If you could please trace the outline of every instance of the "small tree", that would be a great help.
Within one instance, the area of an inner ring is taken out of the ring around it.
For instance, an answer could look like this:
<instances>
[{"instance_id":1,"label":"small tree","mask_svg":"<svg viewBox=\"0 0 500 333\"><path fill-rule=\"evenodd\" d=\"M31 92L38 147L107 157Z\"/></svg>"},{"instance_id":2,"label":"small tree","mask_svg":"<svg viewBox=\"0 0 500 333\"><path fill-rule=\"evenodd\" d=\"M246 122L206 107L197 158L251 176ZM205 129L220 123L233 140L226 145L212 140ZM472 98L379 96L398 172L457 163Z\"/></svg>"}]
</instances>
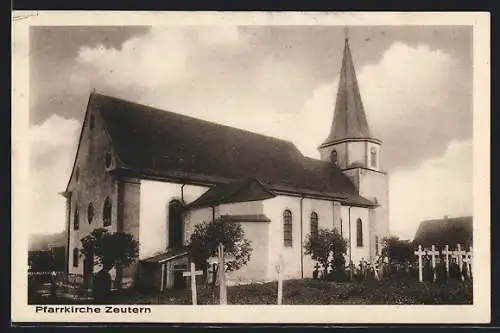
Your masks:
<instances>
[{"instance_id":1,"label":"small tree","mask_svg":"<svg viewBox=\"0 0 500 333\"><path fill-rule=\"evenodd\" d=\"M332 255L335 264L343 261L339 259L347 252L347 242L344 240L336 229L332 230L323 228L319 229L317 234L307 234L304 246L306 255L311 255L312 259L317 261L323 266L325 274L324 273L324 278L326 278L328 267L330 260L330 255Z\"/></svg>"},{"instance_id":2,"label":"small tree","mask_svg":"<svg viewBox=\"0 0 500 333\"><path fill-rule=\"evenodd\" d=\"M411 243L407 240L402 240L398 238L400 237L394 236L390 236L383 239L384 244L381 253L383 257L388 257L391 262L403 263L407 261L411 261L414 256Z\"/></svg>"},{"instance_id":3,"label":"small tree","mask_svg":"<svg viewBox=\"0 0 500 333\"><path fill-rule=\"evenodd\" d=\"M94 264L102 265L102 270L109 275L109 271L114 267L118 268L130 266L137 259L139 251L139 243L135 240L131 234L120 232L110 233L106 228L98 228L93 230L90 234L81 239L82 247L81 253L86 256L93 254L94 260ZM121 277L117 275L117 280Z\"/></svg>"},{"instance_id":4,"label":"small tree","mask_svg":"<svg viewBox=\"0 0 500 333\"><path fill-rule=\"evenodd\" d=\"M240 224L226 222L216 219L215 221L205 222L195 225L194 230L190 237L190 241L188 245L190 252L191 259L197 266L201 267L204 273L205 282L207 281L208 263L209 258L217 256L217 249L219 244L222 243L226 254L230 254L232 258L225 261L226 267L226 271L236 271L249 262L252 250L251 242L245 239L245 234ZM214 275L217 273L218 268L217 266ZM215 286L215 278L212 285Z\"/></svg>"}]
</instances>

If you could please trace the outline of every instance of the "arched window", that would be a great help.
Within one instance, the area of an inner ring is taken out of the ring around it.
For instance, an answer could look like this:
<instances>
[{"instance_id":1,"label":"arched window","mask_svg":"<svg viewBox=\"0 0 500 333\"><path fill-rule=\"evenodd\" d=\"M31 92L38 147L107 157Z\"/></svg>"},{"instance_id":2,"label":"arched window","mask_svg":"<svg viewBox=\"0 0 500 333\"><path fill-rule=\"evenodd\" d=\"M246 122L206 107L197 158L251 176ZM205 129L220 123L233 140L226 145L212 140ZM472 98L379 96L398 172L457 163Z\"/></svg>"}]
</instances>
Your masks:
<instances>
[{"instance_id":1,"label":"arched window","mask_svg":"<svg viewBox=\"0 0 500 333\"><path fill-rule=\"evenodd\" d=\"M363 224L361 219L359 217L357 220L356 226L356 230L357 238L356 236L357 242L357 247L362 247L363 245Z\"/></svg>"},{"instance_id":2,"label":"arched window","mask_svg":"<svg viewBox=\"0 0 500 333\"><path fill-rule=\"evenodd\" d=\"M291 211L287 209L287 210L284 211L283 216L283 220L284 232L284 246L287 247L292 247L293 241L292 230L292 215Z\"/></svg>"},{"instance_id":3,"label":"arched window","mask_svg":"<svg viewBox=\"0 0 500 333\"><path fill-rule=\"evenodd\" d=\"M377 167L377 149L375 147L371 147L370 153L371 159L371 166L375 168Z\"/></svg>"},{"instance_id":4,"label":"arched window","mask_svg":"<svg viewBox=\"0 0 500 333\"><path fill-rule=\"evenodd\" d=\"M88 205L87 212L88 223L91 224L94 216L94 208L92 203L91 201Z\"/></svg>"},{"instance_id":5,"label":"arched window","mask_svg":"<svg viewBox=\"0 0 500 333\"><path fill-rule=\"evenodd\" d=\"M111 225L112 207L111 199L108 197L106 197L103 207L103 226L109 226Z\"/></svg>"},{"instance_id":6,"label":"arched window","mask_svg":"<svg viewBox=\"0 0 500 333\"><path fill-rule=\"evenodd\" d=\"M74 230L78 230L79 228L79 212L78 207L75 207L74 214L73 222L74 228Z\"/></svg>"},{"instance_id":7,"label":"arched window","mask_svg":"<svg viewBox=\"0 0 500 333\"><path fill-rule=\"evenodd\" d=\"M169 204L168 226L169 248L175 248L182 247L184 242L183 241L184 232L183 223L183 206L181 201L177 200L172 200Z\"/></svg>"},{"instance_id":8,"label":"arched window","mask_svg":"<svg viewBox=\"0 0 500 333\"><path fill-rule=\"evenodd\" d=\"M73 251L73 267L78 267L79 263L79 252L78 248L74 248Z\"/></svg>"},{"instance_id":9,"label":"arched window","mask_svg":"<svg viewBox=\"0 0 500 333\"><path fill-rule=\"evenodd\" d=\"M336 150L334 149L333 149L330 154L330 159L333 164L336 165L338 161L338 155Z\"/></svg>"},{"instance_id":10,"label":"arched window","mask_svg":"<svg viewBox=\"0 0 500 333\"><path fill-rule=\"evenodd\" d=\"M315 238L316 237L318 236L318 217L317 213L313 212L312 211L310 218L310 222L311 236Z\"/></svg>"}]
</instances>

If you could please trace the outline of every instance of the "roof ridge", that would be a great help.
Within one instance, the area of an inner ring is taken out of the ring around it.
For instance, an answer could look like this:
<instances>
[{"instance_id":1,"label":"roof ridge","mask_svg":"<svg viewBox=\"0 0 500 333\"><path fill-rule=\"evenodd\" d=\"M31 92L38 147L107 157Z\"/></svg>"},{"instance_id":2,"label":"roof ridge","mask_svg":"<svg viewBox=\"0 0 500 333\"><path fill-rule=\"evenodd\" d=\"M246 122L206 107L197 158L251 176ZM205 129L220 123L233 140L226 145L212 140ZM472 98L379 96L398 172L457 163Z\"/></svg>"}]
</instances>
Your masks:
<instances>
[{"instance_id":1,"label":"roof ridge","mask_svg":"<svg viewBox=\"0 0 500 333\"><path fill-rule=\"evenodd\" d=\"M238 130L244 132L255 135L281 142L286 143L292 146L302 155L303 155L297 147L292 141L271 136L252 131L249 130L222 124L216 122L203 119L193 116L184 114L169 110L163 109L159 107L140 103L132 101L128 99L123 98L96 92L91 93L99 97L113 99L117 101L131 104L139 107L143 107L147 108L152 111L162 112L181 117L190 119L208 124L226 128L234 130Z\"/></svg>"}]
</instances>

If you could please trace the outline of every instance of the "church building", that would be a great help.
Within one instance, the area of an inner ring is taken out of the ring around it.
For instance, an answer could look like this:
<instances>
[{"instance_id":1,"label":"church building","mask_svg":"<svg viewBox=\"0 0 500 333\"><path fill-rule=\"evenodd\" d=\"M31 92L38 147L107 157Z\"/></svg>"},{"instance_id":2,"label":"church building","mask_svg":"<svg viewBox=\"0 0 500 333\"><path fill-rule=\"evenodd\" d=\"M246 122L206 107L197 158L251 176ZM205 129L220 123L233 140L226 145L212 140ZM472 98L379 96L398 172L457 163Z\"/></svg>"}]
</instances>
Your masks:
<instances>
[{"instance_id":1,"label":"church building","mask_svg":"<svg viewBox=\"0 0 500 333\"><path fill-rule=\"evenodd\" d=\"M239 270L228 274L228 282L270 281L276 279L275 265L281 256L284 260L284 278L312 277L314 261L303 253L306 235L322 228L336 229L348 242L347 261L352 260L356 265L361 259L370 260L378 255L382 238L388 235L388 176L380 166L381 141L371 135L359 89L349 44L346 38L338 90L330 133L319 147L320 159L306 157L291 142L218 124L92 92L89 97L72 172L65 192L68 239L68 274L90 282L92 274L98 271L91 259L80 256L81 239L97 227L130 233L140 244L138 263L119 272L124 283L141 281L159 291L183 285L182 270L189 260L186 244L195 225L215 218L224 223L240 223L253 249L250 262Z\"/></svg>"}]
</instances>

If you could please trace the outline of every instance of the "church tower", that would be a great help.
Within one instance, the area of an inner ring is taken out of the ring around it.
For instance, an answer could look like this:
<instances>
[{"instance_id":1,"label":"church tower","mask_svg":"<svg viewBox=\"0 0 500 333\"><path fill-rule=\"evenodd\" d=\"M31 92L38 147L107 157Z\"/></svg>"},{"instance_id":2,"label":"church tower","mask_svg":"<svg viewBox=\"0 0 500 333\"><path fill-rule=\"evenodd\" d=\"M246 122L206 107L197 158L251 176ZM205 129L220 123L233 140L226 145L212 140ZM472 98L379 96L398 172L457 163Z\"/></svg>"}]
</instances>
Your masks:
<instances>
[{"instance_id":1,"label":"church tower","mask_svg":"<svg viewBox=\"0 0 500 333\"><path fill-rule=\"evenodd\" d=\"M346 36L342 64L333 120L328 138L318 147L322 160L331 162L333 167L339 167L345 175L349 177L356 187L360 195L380 205L371 212L370 225L370 242L371 246L370 253L379 253L382 238L389 234L388 215L388 175L381 169L380 160L382 142L371 135L357 80L348 39Z\"/></svg>"}]
</instances>

